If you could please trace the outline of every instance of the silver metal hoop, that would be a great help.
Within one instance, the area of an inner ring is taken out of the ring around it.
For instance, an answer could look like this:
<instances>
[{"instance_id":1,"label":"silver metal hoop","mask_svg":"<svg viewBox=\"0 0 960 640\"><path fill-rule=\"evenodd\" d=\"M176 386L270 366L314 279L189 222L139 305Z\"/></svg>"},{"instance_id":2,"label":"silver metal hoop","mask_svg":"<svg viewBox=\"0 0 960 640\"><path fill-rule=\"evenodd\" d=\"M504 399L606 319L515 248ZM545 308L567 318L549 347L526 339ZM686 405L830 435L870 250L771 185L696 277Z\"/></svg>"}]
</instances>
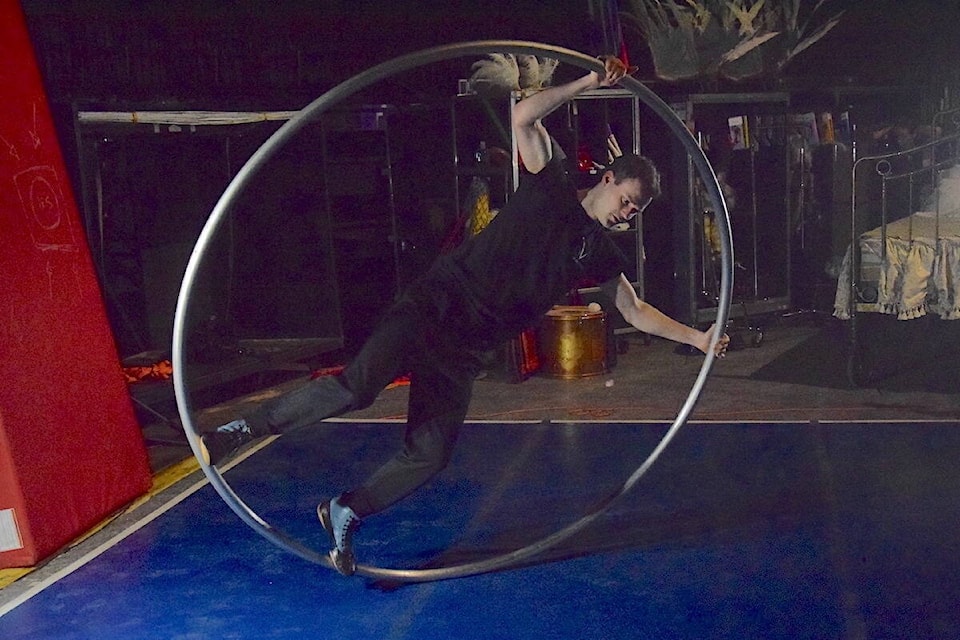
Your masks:
<instances>
[{"instance_id":1,"label":"silver metal hoop","mask_svg":"<svg viewBox=\"0 0 960 640\"><path fill-rule=\"evenodd\" d=\"M237 173L218 201L205 224L191 254L180 288L174 320L172 354L174 388L179 412L186 436L203 472L228 506L249 526L272 543L308 561L332 568L326 553L311 549L261 518L236 494L216 468L205 463L200 453L199 435L193 422L192 409L185 377L184 340L194 282L206 251L235 199L253 174L259 169L306 124L317 119L324 111L371 84L401 72L453 58L498 53L526 54L550 57L589 71L603 72L603 64L595 58L569 49L535 42L504 40L489 40L444 45L401 56L373 67L339 84L302 109L266 140ZM423 582L477 575L518 565L569 538L589 525L636 485L688 419L702 391L715 358L712 354L722 331L716 331L695 382L671 426L640 466L597 509L557 532L517 550L488 559L451 566L427 569L394 569L358 564L357 575L398 582ZM733 274L733 246L729 216L716 175L699 145L673 110L642 83L628 76L621 80L620 85L633 93L660 117L683 144L699 174L715 211L723 213L719 227L721 244L721 281L715 324L721 328L726 325L729 313Z\"/></svg>"}]
</instances>

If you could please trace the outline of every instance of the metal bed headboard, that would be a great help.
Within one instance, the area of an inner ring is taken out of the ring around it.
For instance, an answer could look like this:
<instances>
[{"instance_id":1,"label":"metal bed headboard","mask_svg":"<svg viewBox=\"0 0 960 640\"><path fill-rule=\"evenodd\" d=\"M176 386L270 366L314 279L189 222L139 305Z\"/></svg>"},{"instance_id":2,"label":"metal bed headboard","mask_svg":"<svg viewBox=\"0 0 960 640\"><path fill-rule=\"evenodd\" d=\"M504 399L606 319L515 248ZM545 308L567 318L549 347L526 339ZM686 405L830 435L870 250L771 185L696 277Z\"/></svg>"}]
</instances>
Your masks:
<instances>
[{"instance_id":1,"label":"metal bed headboard","mask_svg":"<svg viewBox=\"0 0 960 640\"><path fill-rule=\"evenodd\" d=\"M880 176L880 204L881 260L886 260L886 230L890 215L890 192L896 186L905 185L906 193L905 215L913 213L922 202L922 198L933 196L932 208L935 213L935 233L939 238L940 209L938 179L941 172L960 164L960 106L939 112L932 118L931 129L932 140L902 151L861 157L853 162L851 174L851 194L850 227L851 250L850 313L852 318L856 311L856 303L861 294L859 283L860 250L859 241L860 234L864 232L859 218L858 185L870 175ZM928 195L922 191L925 186L931 189ZM871 169L873 174L865 173Z\"/></svg>"}]
</instances>

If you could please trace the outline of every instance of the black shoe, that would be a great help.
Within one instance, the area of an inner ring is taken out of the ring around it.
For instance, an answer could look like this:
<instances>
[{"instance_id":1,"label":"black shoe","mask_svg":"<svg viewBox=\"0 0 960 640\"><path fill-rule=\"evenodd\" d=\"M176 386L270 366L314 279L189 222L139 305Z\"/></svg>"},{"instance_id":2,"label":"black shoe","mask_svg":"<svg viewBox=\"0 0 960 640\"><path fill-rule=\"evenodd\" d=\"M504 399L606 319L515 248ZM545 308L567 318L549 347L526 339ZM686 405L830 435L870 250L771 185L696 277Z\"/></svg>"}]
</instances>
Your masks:
<instances>
[{"instance_id":1,"label":"black shoe","mask_svg":"<svg viewBox=\"0 0 960 640\"><path fill-rule=\"evenodd\" d=\"M216 431L202 434L200 438L202 456L207 465L216 466L235 453L245 445L259 438L253 431L245 420L241 419L220 426Z\"/></svg>"},{"instance_id":2,"label":"black shoe","mask_svg":"<svg viewBox=\"0 0 960 640\"><path fill-rule=\"evenodd\" d=\"M332 547L329 556L335 569L344 576L351 576L357 568L352 546L353 536L360 526L361 520L351 508L339 505L337 498L320 504L317 509L318 517L323 527L329 535Z\"/></svg>"}]
</instances>

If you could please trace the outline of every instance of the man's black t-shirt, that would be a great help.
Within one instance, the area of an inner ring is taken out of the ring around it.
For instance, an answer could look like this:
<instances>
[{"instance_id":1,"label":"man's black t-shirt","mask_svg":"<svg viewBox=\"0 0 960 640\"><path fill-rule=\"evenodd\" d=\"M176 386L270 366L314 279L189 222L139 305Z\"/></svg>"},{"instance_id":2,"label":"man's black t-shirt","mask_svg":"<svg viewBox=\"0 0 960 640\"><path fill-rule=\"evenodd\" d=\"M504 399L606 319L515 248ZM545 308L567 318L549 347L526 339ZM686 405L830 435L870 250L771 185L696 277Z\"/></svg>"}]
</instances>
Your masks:
<instances>
[{"instance_id":1,"label":"man's black t-shirt","mask_svg":"<svg viewBox=\"0 0 960 640\"><path fill-rule=\"evenodd\" d=\"M589 217L579 202L575 188L558 161L552 162L538 173L524 176L518 189L486 228L437 261L427 278L435 294L443 289L441 308L434 307L454 336L472 346L490 347L534 325L578 283L584 280L603 282L615 277L625 270L626 258L599 223Z\"/></svg>"}]
</instances>

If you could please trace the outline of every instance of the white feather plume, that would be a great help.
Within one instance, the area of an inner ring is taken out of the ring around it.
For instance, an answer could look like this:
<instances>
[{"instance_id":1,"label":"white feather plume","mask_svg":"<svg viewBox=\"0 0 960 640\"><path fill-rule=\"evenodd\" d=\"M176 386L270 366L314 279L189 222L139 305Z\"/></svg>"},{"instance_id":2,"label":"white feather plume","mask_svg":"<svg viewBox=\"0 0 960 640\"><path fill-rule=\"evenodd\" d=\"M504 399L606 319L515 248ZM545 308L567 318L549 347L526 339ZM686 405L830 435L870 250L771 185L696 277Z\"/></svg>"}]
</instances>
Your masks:
<instances>
[{"instance_id":1,"label":"white feather plume","mask_svg":"<svg viewBox=\"0 0 960 640\"><path fill-rule=\"evenodd\" d=\"M528 55L519 55L494 53L472 64L470 81L471 87L476 91L484 93L509 93L513 91L533 91L549 86L559 61L555 59Z\"/></svg>"},{"instance_id":2,"label":"white feather plume","mask_svg":"<svg viewBox=\"0 0 960 640\"><path fill-rule=\"evenodd\" d=\"M481 92L502 92L507 93L520 89L520 72L516 57L512 54L491 53L486 59L479 60L472 65L472 74L470 78L471 87L475 90Z\"/></svg>"},{"instance_id":3,"label":"white feather plume","mask_svg":"<svg viewBox=\"0 0 960 640\"><path fill-rule=\"evenodd\" d=\"M522 90L539 87L540 71L540 64L538 58L532 55L518 55L517 62L519 73L519 86Z\"/></svg>"},{"instance_id":4,"label":"white feather plume","mask_svg":"<svg viewBox=\"0 0 960 640\"><path fill-rule=\"evenodd\" d=\"M539 87L546 87L551 85L553 75L560 61L554 58L541 57L539 60Z\"/></svg>"}]
</instances>

